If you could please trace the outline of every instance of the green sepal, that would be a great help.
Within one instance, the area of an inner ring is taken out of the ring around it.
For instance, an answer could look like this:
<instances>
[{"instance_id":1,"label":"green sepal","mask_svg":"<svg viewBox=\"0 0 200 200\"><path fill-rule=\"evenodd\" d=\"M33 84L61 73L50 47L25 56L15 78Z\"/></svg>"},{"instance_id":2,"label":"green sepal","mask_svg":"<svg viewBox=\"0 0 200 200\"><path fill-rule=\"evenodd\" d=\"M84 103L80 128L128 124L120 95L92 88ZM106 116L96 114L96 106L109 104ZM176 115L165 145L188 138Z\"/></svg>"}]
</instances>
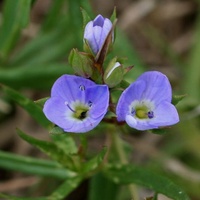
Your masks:
<instances>
[{"instance_id":1,"label":"green sepal","mask_svg":"<svg viewBox=\"0 0 200 200\"><path fill-rule=\"evenodd\" d=\"M46 98L39 99L35 101L34 102L38 105L43 108L43 107L45 103L49 98L50 97L44 97Z\"/></svg>"},{"instance_id":2,"label":"green sepal","mask_svg":"<svg viewBox=\"0 0 200 200\"><path fill-rule=\"evenodd\" d=\"M125 88L129 87L130 83L128 81L124 80L123 79L120 83L120 87L124 89L127 89Z\"/></svg>"},{"instance_id":3,"label":"green sepal","mask_svg":"<svg viewBox=\"0 0 200 200\"><path fill-rule=\"evenodd\" d=\"M83 39L83 48L84 52L88 53L89 54L90 54L94 59L95 55L92 50L87 40L85 39Z\"/></svg>"},{"instance_id":4,"label":"green sepal","mask_svg":"<svg viewBox=\"0 0 200 200\"><path fill-rule=\"evenodd\" d=\"M75 73L76 74L85 78L88 78L92 76L93 72L93 65L94 63L90 55L86 53L82 52L80 52L76 49L72 49L69 56L68 60L73 69Z\"/></svg>"},{"instance_id":5,"label":"green sepal","mask_svg":"<svg viewBox=\"0 0 200 200\"><path fill-rule=\"evenodd\" d=\"M176 105L183 99L188 95L186 94L182 94L184 95L173 95L172 98L172 104L175 105Z\"/></svg>"},{"instance_id":6,"label":"green sepal","mask_svg":"<svg viewBox=\"0 0 200 200\"><path fill-rule=\"evenodd\" d=\"M122 81L124 72L122 65L118 62L117 57L116 57L112 59L108 65L108 66L105 71L104 76L104 82L111 88L115 87L117 85Z\"/></svg>"},{"instance_id":7,"label":"green sepal","mask_svg":"<svg viewBox=\"0 0 200 200\"><path fill-rule=\"evenodd\" d=\"M113 12L110 18L110 19L113 24L116 20L117 22L117 16L116 7L114 7ZM116 28L114 28L114 34L113 43L115 41L116 35Z\"/></svg>"},{"instance_id":8,"label":"green sepal","mask_svg":"<svg viewBox=\"0 0 200 200\"><path fill-rule=\"evenodd\" d=\"M117 18L116 6L115 8L114 6L113 12L110 18L111 22L113 23Z\"/></svg>"},{"instance_id":9,"label":"green sepal","mask_svg":"<svg viewBox=\"0 0 200 200\"><path fill-rule=\"evenodd\" d=\"M117 116L114 112L110 111L108 111L105 116L104 118L116 118Z\"/></svg>"},{"instance_id":10,"label":"green sepal","mask_svg":"<svg viewBox=\"0 0 200 200\"><path fill-rule=\"evenodd\" d=\"M161 135L165 134L167 132L167 128L170 128L168 127L162 127L164 128L156 129L149 130L151 133Z\"/></svg>"},{"instance_id":11,"label":"green sepal","mask_svg":"<svg viewBox=\"0 0 200 200\"><path fill-rule=\"evenodd\" d=\"M55 126L49 130L50 135L51 134L53 134L57 135L67 133L65 132L64 131L64 130L57 126Z\"/></svg>"},{"instance_id":12,"label":"green sepal","mask_svg":"<svg viewBox=\"0 0 200 200\"><path fill-rule=\"evenodd\" d=\"M83 28L85 28L85 27L90 20L91 22L91 19L89 15L88 14L85 9L81 8L81 11L83 19Z\"/></svg>"}]
</instances>

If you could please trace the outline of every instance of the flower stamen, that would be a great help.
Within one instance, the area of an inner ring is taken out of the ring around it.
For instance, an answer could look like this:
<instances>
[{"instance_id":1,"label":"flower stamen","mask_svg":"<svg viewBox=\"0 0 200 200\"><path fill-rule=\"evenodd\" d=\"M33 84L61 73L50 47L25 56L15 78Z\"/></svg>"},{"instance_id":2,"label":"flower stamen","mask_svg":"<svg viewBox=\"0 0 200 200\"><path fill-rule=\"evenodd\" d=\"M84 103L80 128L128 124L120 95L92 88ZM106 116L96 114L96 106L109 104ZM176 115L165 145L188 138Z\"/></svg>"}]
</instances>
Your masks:
<instances>
[{"instance_id":1,"label":"flower stamen","mask_svg":"<svg viewBox=\"0 0 200 200\"><path fill-rule=\"evenodd\" d=\"M80 85L79 88L82 92L83 91L85 90L85 86L84 85Z\"/></svg>"},{"instance_id":2,"label":"flower stamen","mask_svg":"<svg viewBox=\"0 0 200 200\"><path fill-rule=\"evenodd\" d=\"M155 118L154 117L154 112L153 111L149 111L147 114L149 119Z\"/></svg>"},{"instance_id":3,"label":"flower stamen","mask_svg":"<svg viewBox=\"0 0 200 200\"><path fill-rule=\"evenodd\" d=\"M68 105L70 104L66 104L69 109L73 112L75 113L75 111Z\"/></svg>"},{"instance_id":4,"label":"flower stamen","mask_svg":"<svg viewBox=\"0 0 200 200\"><path fill-rule=\"evenodd\" d=\"M93 103L90 101L88 101L88 106L91 107Z\"/></svg>"}]
</instances>

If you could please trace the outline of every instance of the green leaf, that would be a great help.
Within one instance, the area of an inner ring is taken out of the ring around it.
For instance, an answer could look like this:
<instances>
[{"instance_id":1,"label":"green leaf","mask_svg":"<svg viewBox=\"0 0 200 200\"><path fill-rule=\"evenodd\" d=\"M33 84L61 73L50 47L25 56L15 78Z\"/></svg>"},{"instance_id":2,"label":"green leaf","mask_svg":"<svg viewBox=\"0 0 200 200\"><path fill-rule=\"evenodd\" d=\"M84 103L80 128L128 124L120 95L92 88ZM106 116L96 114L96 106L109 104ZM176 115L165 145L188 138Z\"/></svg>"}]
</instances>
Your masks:
<instances>
[{"instance_id":1,"label":"green leaf","mask_svg":"<svg viewBox=\"0 0 200 200\"><path fill-rule=\"evenodd\" d=\"M48 198L48 200L61 200L69 194L76 188L78 187L82 180L82 177L78 176L70 179L68 179L51 194Z\"/></svg>"},{"instance_id":2,"label":"green leaf","mask_svg":"<svg viewBox=\"0 0 200 200\"><path fill-rule=\"evenodd\" d=\"M33 158L31 157L18 155L6 152L0 151L0 167L9 170L17 171L29 174L32 174L45 177L51 177L59 179L63 179L75 177L76 173L64 168L58 163L53 161L40 159Z\"/></svg>"},{"instance_id":3,"label":"green leaf","mask_svg":"<svg viewBox=\"0 0 200 200\"><path fill-rule=\"evenodd\" d=\"M89 186L89 200L115 200L118 195L120 186L119 185L114 183L105 177L102 173L99 173L97 174L91 178ZM102 191L102 187L100 186L103 186L103 193Z\"/></svg>"},{"instance_id":4,"label":"green leaf","mask_svg":"<svg viewBox=\"0 0 200 200\"><path fill-rule=\"evenodd\" d=\"M17 89L21 88L42 89L42 90L47 89L49 90L57 78L62 75L66 73L71 74L72 72L72 68L65 64L56 63L46 64L46 65L39 63L41 64L35 65L37 64L25 65L21 67L17 67L6 69L0 69L0 82L13 88L17 88Z\"/></svg>"},{"instance_id":5,"label":"green leaf","mask_svg":"<svg viewBox=\"0 0 200 200\"><path fill-rule=\"evenodd\" d=\"M182 189L167 178L157 174L158 173L153 173L153 172L141 167L136 167L132 165L122 165L120 166L108 166L106 170L105 171L105 175L114 182L120 184L129 184L133 183L146 187L155 191L155 192L163 194L170 198L174 200L189 200L189 198L185 192Z\"/></svg>"},{"instance_id":6,"label":"green leaf","mask_svg":"<svg viewBox=\"0 0 200 200\"><path fill-rule=\"evenodd\" d=\"M9 52L12 48L14 44L17 40L19 36L19 33L21 30L23 28L28 24L29 20L29 15L31 3L31 0L14 0L16 1L10 0L6 0L3 9L3 21L0 32L0 54L3 59L7 56Z\"/></svg>"},{"instance_id":7,"label":"green leaf","mask_svg":"<svg viewBox=\"0 0 200 200\"><path fill-rule=\"evenodd\" d=\"M47 16L46 16L42 25L42 31L49 31L49 30L54 28L56 24L62 16L62 10L65 5L63 5L67 2L64 0L60 0L58 1L53 1L51 2L51 6L47 14Z\"/></svg>"},{"instance_id":8,"label":"green leaf","mask_svg":"<svg viewBox=\"0 0 200 200\"><path fill-rule=\"evenodd\" d=\"M17 197L13 196L0 193L0 197L5 198L2 200L7 200L5 199L10 200L48 200L48 198L46 197Z\"/></svg>"},{"instance_id":9,"label":"green leaf","mask_svg":"<svg viewBox=\"0 0 200 200\"><path fill-rule=\"evenodd\" d=\"M200 77L200 67L199 69L200 63L200 42L199 38L200 32L200 12L198 12L198 15L195 21L196 22L196 26L194 32L194 36L193 34L194 41L189 53L190 53L189 58L187 61L187 66L183 68L183 67L180 69L185 69L183 85L184 85L184 88L187 92L191 98L199 102L200 100L200 95L198 91L199 91ZM190 67L187 67L188 66Z\"/></svg>"},{"instance_id":10,"label":"green leaf","mask_svg":"<svg viewBox=\"0 0 200 200\"><path fill-rule=\"evenodd\" d=\"M17 197L9 195L7 195L0 193L0 197L5 198L3 199L14 200L61 200L63 199L75 189L78 187L82 180L82 178L77 176L78 177L76 177L69 179L68 179L57 188L52 194L47 197Z\"/></svg>"},{"instance_id":11,"label":"green leaf","mask_svg":"<svg viewBox=\"0 0 200 200\"><path fill-rule=\"evenodd\" d=\"M69 18L65 17L64 17L57 22L57 26L49 32L40 33L33 39L22 48L21 51L17 52L16 53L9 61L9 66L18 65L16 66L29 65L34 65L44 63L54 62L59 59L64 58L65 58L68 53L73 46L76 41L72 31L69 32L69 29L66 28L69 27Z\"/></svg>"},{"instance_id":12,"label":"green leaf","mask_svg":"<svg viewBox=\"0 0 200 200\"><path fill-rule=\"evenodd\" d=\"M107 152L107 148L104 147L101 151L101 152L96 155L95 157L88 161L82 166L82 170L83 174L93 173L96 170L102 166L106 152Z\"/></svg>"},{"instance_id":13,"label":"green leaf","mask_svg":"<svg viewBox=\"0 0 200 200\"><path fill-rule=\"evenodd\" d=\"M55 144L58 148L62 149L65 154L76 154L78 153L78 149L75 142L71 136L72 135L66 134L68 133L58 134L58 131L61 129L58 127L54 127L52 131L51 129L51 137L53 140Z\"/></svg>"},{"instance_id":14,"label":"green leaf","mask_svg":"<svg viewBox=\"0 0 200 200\"><path fill-rule=\"evenodd\" d=\"M22 139L23 139L34 146L39 149L50 157L54 160L55 160L64 166L73 171L76 171L80 169L80 161L78 155L74 154L68 154L61 148L55 144L51 142L41 140L34 138L29 135L27 135L21 131L19 130L17 130L17 132Z\"/></svg>"},{"instance_id":15,"label":"green leaf","mask_svg":"<svg viewBox=\"0 0 200 200\"><path fill-rule=\"evenodd\" d=\"M55 190L52 194L47 197L17 197L9 195L7 195L0 193L0 197L2 197L9 200L61 200L63 199L75 189L78 187L82 180L82 178L77 176L78 177L76 177L69 179L68 179Z\"/></svg>"},{"instance_id":16,"label":"green leaf","mask_svg":"<svg viewBox=\"0 0 200 200\"><path fill-rule=\"evenodd\" d=\"M6 86L2 85L0 85L0 89L11 99L27 111L38 123L45 127L49 127L51 124L46 118L43 113L41 108L37 105L31 100L22 95L18 92Z\"/></svg>"}]
</instances>

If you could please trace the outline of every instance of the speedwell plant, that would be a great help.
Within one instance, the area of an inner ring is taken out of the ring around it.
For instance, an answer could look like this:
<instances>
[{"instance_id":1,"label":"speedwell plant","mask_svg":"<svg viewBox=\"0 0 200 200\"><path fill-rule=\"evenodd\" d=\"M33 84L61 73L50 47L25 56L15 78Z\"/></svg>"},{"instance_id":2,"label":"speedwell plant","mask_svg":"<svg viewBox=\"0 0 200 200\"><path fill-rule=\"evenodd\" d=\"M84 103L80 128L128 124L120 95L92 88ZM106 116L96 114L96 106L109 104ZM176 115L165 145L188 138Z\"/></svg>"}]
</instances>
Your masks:
<instances>
[{"instance_id":1,"label":"speedwell plant","mask_svg":"<svg viewBox=\"0 0 200 200\"><path fill-rule=\"evenodd\" d=\"M24 101L24 106L30 106L29 112L33 112L36 119L40 116L44 126L48 128L52 141L46 141L40 140L26 134L19 130L17 131L21 138L22 138L48 155L53 161L36 161L29 158L23 161L30 167L24 168L26 172L60 179L64 182L48 196L37 198L43 200L59 200L64 199L84 181L90 180L89 200L120 200L121 185L127 185L126 195L128 199L139 200L138 185L150 189L150 196L142 198L156 200L159 193L176 200L189 200L187 194L177 185L167 178L141 166L138 166L129 160L132 148L130 144L125 142L122 137L133 132L144 134L142 131L148 132L147 134L161 134L179 122L179 116L174 103L180 101L179 97L174 98L172 94L172 88L169 80L166 75L158 71L148 71L140 75L136 80L132 79L130 83L126 81L126 74L135 68L128 66L124 66L124 59L112 54L116 36L116 26L117 22L115 9L110 19L106 18L99 14L93 20L89 17L85 10L82 9L84 27L82 40L83 44L83 51L76 48L72 49L68 57L68 61L74 72L73 74L64 74L58 78L52 86L50 96L35 102L42 107L37 107L29 101ZM100 148L100 152L96 149L92 150L93 155L88 155L88 140L91 135L95 137L97 133L99 134L103 133L106 138L105 144L97 144ZM4 199L21 199L19 198L0 194ZM15 99L16 93L9 89L5 88ZM20 96L20 104L23 98ZM19 162L21 158L16 158Z\"/></svg>"}]
</instances>

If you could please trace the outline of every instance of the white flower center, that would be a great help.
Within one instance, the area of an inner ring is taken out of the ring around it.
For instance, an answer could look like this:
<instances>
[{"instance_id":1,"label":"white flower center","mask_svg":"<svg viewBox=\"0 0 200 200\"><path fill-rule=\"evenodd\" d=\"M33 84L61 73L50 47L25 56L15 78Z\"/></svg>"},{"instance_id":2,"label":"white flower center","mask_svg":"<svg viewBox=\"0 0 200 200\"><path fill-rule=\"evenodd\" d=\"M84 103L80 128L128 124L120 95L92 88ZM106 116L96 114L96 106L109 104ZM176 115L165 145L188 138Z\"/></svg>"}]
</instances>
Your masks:
<instances>
[{"instance_id":1,"label":"white flower center","mask_svg":"<svg viewBox=\"0 0 200 200\"><path fill-rule=\"evenodd\" d=\"M155 108L154 103L148 100L144 100L140 101L136 100L132 102L129 107L129 111L130 115L138 119L142 120L146 119L150 119L154 118L154 110Z\"/></svg>"}]
</instances>

